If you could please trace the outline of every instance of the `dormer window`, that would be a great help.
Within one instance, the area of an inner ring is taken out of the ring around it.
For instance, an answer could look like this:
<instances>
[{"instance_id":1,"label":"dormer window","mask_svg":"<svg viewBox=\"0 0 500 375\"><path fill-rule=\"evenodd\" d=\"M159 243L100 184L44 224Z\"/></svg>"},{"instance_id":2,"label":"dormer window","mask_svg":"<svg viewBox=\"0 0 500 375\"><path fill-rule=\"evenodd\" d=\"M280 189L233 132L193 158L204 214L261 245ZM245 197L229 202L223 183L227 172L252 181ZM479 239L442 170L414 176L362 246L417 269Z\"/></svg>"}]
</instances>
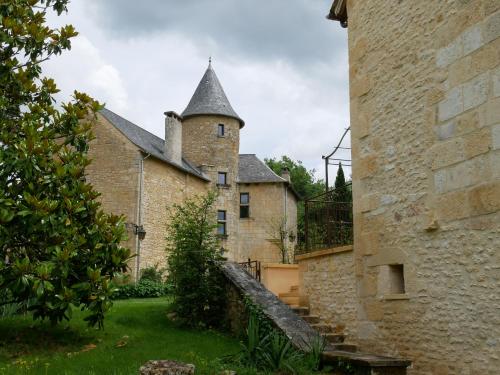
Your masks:
<instances>
[{"instance_id":1,"label":"dormer window","mask_svg":"<svg viewBox=\"0 0 500 375\"><path fill-rule=\"evenodd\" d=\"M224 124L218 124L217 133L218 137L225 137L225 128Z\"/></svg>"},{"instance_id":2,"label":"dormer window","mask_svg":"<svg viewBox=\"0 0 500 375\"><path fill-rule=\"evenodd\" d=\"M217 184L219 185L223 185L223 186L227 185L227 173L225 172L218 172Z\"/></svg>"}]
</instances>

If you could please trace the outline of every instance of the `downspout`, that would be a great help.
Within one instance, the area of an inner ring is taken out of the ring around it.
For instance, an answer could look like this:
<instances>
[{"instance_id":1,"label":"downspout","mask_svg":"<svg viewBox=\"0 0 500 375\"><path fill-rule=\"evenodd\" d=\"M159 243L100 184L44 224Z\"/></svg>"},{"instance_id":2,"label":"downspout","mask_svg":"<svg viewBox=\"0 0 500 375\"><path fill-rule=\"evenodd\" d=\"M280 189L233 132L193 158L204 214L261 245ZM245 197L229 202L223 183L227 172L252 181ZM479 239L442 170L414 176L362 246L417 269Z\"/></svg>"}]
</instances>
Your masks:
<instances>
[{"instance_id":1,"label":"downspout","mask_svg":"<svg viewBox=\"0 0 500 375\"><path fill-rule=\"evenodd\" d=\"M137 217L135 229L136 241L136 259L135 280L136 284L139 280L140 264L141 245L141 241L139 238L138 228L142 225L142 204L143 200L142 196L144 187L143 188L144 172L144 161L152 155L148 154L144 157L141 157L140 163L139 178L139 189L137 201L137 206L138 208L137 213Z\"/></svg>"}]
</instances>

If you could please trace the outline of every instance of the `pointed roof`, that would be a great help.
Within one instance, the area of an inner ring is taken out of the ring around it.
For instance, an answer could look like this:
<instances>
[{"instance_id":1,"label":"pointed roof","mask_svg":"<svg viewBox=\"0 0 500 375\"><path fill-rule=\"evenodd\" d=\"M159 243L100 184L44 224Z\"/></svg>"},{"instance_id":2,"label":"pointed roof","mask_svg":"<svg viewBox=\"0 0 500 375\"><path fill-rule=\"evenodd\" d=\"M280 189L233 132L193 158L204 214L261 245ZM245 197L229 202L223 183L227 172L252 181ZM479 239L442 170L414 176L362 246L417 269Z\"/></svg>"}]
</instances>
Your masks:
<instances>
[{"instance_id":1,"label":"pointed roof","mask_svg":"<svg viewBox=\"0 0 500 375\"><path fill-rule=\"evenodd\" d=\"M229 102L225 93L210 62L209 63L208 67L193 95L188 105L182 114L183 119L198 115L221 115L233 118L239 121L241 129L244 125L244 122L236 113Z\"/></svg>"}]
</instances>

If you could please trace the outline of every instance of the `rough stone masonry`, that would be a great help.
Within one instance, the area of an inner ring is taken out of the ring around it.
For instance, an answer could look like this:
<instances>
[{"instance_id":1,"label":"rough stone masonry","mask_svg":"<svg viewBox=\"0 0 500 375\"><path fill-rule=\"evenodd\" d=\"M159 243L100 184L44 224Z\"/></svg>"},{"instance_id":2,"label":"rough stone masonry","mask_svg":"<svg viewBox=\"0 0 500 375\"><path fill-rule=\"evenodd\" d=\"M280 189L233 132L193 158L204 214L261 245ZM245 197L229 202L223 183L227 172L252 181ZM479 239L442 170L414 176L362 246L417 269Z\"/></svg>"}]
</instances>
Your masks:
<instances>
[{"instance_id":1,"label":"rough stone masonry","mask_svg":"<svg viewBox=\"0 0 500 375\"><path fill-rule=\"evenodd\" d=\"M335 0L330 17L348 23L350 99L352 140L354 217L354 265L356 280L357 319L354 328L360 349L375 348L382 354L405 356L414 362L410 374L440 375L457 374L498 374L500 367L500 25L500 0L422 0L416 1L362 0ZM347 6L347 21L343 12L344 2Z\"/></svg>"}]
</instances>

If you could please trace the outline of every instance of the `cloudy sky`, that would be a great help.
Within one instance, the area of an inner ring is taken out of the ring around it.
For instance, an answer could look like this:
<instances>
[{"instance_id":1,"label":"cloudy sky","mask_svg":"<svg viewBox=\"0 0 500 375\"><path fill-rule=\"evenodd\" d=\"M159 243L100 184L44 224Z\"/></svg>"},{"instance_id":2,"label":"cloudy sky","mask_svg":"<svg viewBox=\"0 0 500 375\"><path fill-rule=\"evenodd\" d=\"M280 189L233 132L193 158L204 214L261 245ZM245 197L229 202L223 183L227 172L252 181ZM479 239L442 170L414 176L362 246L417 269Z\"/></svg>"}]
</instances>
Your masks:
<instances>
[{"instance_id":1,"label":"cloudy sky","mask_svg":"<svg viewBox=\"0 0 500 375\"><path fill-rule=\"evenodd\" d=\"M183 111L207 67L208 57L212 56L214 68L233 107L246 124L241 133L240 153L255 153L261 158L287 155L304 163L308 169L316 169L318 178L324 175L322 155L329 153L349 124L347 41L346 31L337 23L324 19L333 0L142 0L71 0L68 15L48 18L53 25L72 23L80 33L74 40L72 50L46 63L46 74L55 78L62 92L60 98L67 98L74 89L86 92L105 103L108 108L160 137L164 136L164 112L168 110Z\"/></svg>"}]
</instances>

